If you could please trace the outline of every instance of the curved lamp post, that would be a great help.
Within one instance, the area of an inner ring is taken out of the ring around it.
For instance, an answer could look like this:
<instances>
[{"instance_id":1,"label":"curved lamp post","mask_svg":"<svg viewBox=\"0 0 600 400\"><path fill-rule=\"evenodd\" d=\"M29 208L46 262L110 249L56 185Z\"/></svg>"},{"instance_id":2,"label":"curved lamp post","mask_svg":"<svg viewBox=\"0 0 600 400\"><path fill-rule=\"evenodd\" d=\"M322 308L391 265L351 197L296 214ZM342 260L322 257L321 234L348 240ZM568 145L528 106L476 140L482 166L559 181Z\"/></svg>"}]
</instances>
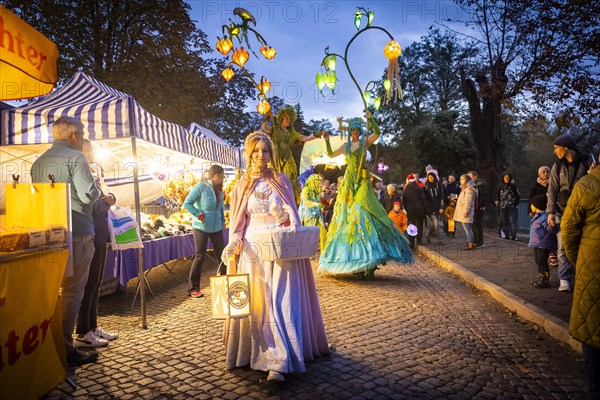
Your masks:
<instances>
[{"instance_id":1,"label":"curved lamp post","mask_svg":"<svg viewBox=\"0 0 600 400\"><path fill-rule=\"evenodd\" d=\"M384 87L386 91L386 103L390 101L394 96L402 100L401 83L400 85L398 59L401 54L401 47L387 30L381 27L372 25L375 13L359 6L357 10L354 14L354 24L358 31L350 39L345 48L343 56L329 51L329 47L325 47L325 56L321 63L326 72L319 72L316 76L316 82L320 92L327 86L333 93L337 82L336 68L338 58L343 60L345 68L360 94L366 112L371 104L376 111L380 108L382 99L374 93L376 85L373 81L368 82L363 90L357 81L352 71L348 62L348 52L351 45L357 37L369 30L379 30L383 32L388 36L390 40L386 45L383 52L389 61L387 78L384 82ZM366 147L364 145L358 167L357 176L357 180L361 179L361 175L362 163L365 157ZM361 28L363 18L367 19L366 25ZM367 123L367 134L370 127Z\"/></svg>"}]
</instances>

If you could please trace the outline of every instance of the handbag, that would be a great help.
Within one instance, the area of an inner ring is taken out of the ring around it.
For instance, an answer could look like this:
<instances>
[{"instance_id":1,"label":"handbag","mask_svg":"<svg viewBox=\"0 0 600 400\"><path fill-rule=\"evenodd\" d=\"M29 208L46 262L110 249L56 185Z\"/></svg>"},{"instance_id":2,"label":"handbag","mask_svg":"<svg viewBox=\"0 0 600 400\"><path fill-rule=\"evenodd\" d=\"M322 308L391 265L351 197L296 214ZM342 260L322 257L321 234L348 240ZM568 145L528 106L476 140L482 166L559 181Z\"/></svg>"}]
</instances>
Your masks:
<instances>
[{"instance_id":1,"label":"handbag","mask_svg":"<svg viewBox=\"0 0 600 400\"><path fill-rule=\"evenodd\" d=\"M217 269L217 276L210 276L211 298L211 307L212 317L216 319L239 318L250 316L250 297L249 274L232 274L220 275L219 271L222 261ZM234 260L230 263L231 271L236 271L237 267Z\"/></svg>"}]
</instances>

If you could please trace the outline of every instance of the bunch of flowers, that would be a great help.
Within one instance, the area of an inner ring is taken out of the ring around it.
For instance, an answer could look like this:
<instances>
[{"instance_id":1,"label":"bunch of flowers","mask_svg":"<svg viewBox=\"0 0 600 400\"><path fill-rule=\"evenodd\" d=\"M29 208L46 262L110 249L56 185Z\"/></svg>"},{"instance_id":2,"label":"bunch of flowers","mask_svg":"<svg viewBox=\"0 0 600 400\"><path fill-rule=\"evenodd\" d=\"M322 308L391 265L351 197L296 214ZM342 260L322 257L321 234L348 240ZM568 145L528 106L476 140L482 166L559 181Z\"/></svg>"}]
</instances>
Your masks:
<instances>
[{"instance_id":1,"label":"bunch of flowers","mask_svg":"<svg viewBox=\"0 0 600 400\"><path fill-rule=\"evenodd\" d=\"M175 177L166 181L163 187L162 192L165 199L165 206L170 209L175 209L180 210L189 193L193 186L199 182L199 178L190 171L185 170Z\"/></svg>"}]
</instances>

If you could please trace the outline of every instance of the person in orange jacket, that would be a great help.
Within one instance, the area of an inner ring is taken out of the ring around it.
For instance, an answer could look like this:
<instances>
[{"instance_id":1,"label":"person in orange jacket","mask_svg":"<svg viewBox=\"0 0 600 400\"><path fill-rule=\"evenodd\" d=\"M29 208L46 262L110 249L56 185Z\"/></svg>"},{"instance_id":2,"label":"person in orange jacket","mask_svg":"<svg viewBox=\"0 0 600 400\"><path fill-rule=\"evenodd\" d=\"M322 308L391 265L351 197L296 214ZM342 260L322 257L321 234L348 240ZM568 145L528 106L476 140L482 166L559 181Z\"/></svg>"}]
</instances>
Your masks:
<instances>
[{"instance_id":1,"label":"person in orange jacket","mask_svg":"<svg viewBox=\"0 0 600 400\"><path fill-rule=\"evenodd\" d=\"M406 232L408 225L408 221L407 216L401 207L401 203L397 201L393 203L393 208L388 214L389 218L393 221L394 226L402 233Z\"/></svg>"}]
</instances>

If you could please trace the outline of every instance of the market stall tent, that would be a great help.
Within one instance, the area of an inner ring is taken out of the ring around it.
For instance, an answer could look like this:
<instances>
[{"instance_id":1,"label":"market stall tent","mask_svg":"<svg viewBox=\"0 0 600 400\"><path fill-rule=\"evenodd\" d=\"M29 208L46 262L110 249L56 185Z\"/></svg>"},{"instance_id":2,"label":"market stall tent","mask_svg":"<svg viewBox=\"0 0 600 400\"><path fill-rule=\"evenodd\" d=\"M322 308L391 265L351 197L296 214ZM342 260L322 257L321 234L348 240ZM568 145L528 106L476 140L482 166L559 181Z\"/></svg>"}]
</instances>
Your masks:
<instances>
[{"instance_id":1,"label":"market stall tent","mask_svg":"<svg viewBox=\"0 0 600 400\"><path fill-rule=\"evenodd\" d=\"M58 90L26 106L1 111L0 152L1 171L4 183L11 182L12 174L20 176L20 182L31 182L30 166L52 143L50 124L62 115L80 119L85 127L86 135L94 144L96 158L104 168L106 183L118 199L119 204L126 206L134 205L134 171L138 176L140 204L146 204L160 197L164 179L185 167L200 173L214 163L240 168L240 149L215 140L216 137L202 136L179 125L162 120L147 111L130 96L114 89L78 71L68 83ZM133 160L132 138L140 139L135 142L137 161ZM4 187L0 193L0 204L4 204Z\"/></svg>"},{"instance_id":2,"label":"market stall tent","mask_svg":"<svg viewBox=\"0 0 600 400\"><path fill-rule=\"evenodd\" d=\"M79 71L60 89L26 106L0 111L0 161L3 183L9 183L13 175L20 176L20 182L31 182L30 169L32 162L52 144L51 125L58 117L65 116L77 118L83 123L86 135L93 143L97 143L96 152L106 154L107 158L103 161L107 183L121 205L135 205L138 212L144 195L156 199L162 189L162 183L153 176L161 177L166 174L156 174L157 169L168 174L177 172L169 169L187 164L196 169L208 168L209 164L220 159L218 150L211 139L194 135L179 125L165 121L148 112L130 96L106 85ZM146 329L144 291L141 284L142 326ZM4 184L1 184L0 205L5 203ZM139 252L140 267L139 271L140 283L143 279L143 268Z\"/></svg>"}]
</instances>

